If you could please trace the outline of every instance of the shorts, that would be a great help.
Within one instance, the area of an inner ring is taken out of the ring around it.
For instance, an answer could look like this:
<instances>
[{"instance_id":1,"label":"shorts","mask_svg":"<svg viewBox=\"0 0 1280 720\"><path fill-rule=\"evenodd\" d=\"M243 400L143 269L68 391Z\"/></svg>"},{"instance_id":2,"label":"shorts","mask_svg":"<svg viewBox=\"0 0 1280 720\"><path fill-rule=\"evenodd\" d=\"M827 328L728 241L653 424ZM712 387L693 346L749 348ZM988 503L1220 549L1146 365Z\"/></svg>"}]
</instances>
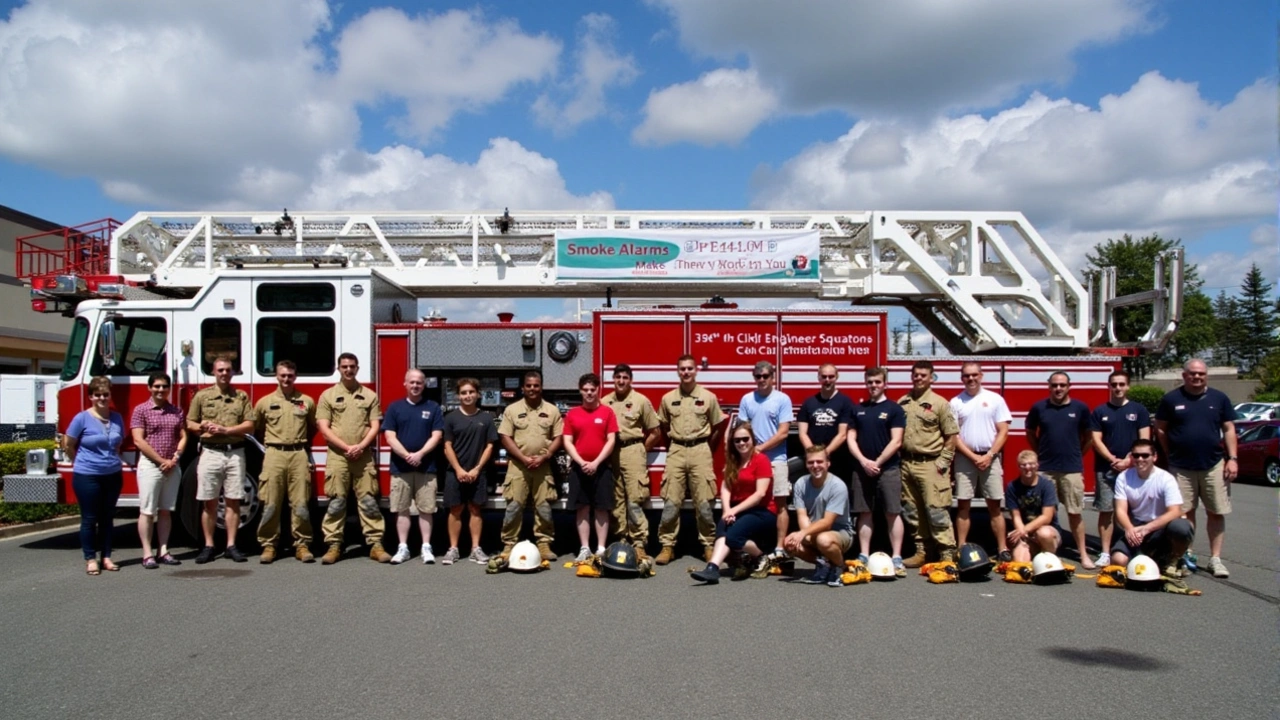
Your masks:
<instances>
[{"instance_id":1,"label":"shorts","mask_svg":"<svg viewBox=\"0 0 1280 720\"><path fill-rule=\"evenodd\" d=\"M1145 537L1140 547L1134 547L1128 541L1122 528L1116 527L1115 531L1116 537L1109 552L1122 552L1131 559L1138 554L1144 554L1156 560L1162 568L1172 562L1172 540L1177 537L1184 540L1190 545L1194 538L1194 529L1185 518L1176 518L1163 528L1157 529ZM1144 523L1134 523L1140 525Z\"/></svg>"},{"instance_id":2,"label":"shorts","mask_svg":"<svg viewBox=\"0 0 1280 720\"><path fill-rule=\"evenodd\" d=\"M774 497L784 496L789 500L792 493L792 485L790 481L789 463L785 457L771 461L773 476L773 482L772 484Z\"/></svg>"},{"instance_id":3,"label":"shorts","mask_svg":"<svg viewBox=\"0 0 1280 720\"><path fill-rule=\"evenodd\" d=\"M1095 494L1092 507L1099 512L1114 512L1114 490L1118 473L1111 469L1103 471L1095 471Z\"/></svg>"},{"instance_id":4,"label":"shorts","mask_svg":"<svg viewBox=\"0 0 1280 720\"><path fill-rule=\"evenodd\" d=\"M158 465L144 456L140 456L136 471L139 500L139 513L154 517L159 510L171 511L175 510L179 490L181 470L176 464L168 473L163 473Z\"/></svg>"},{"instance_id":5,"label":"shorts","mask_svg":"<svg viewBox=\"0 0 1280 720\"><path fill-rule=\"evenodd\" d=\"M434 514L437 506L437 477L435 473L421 471L399 472L393 470L391 474L389 510L397 514L409 513L411 504L416 505L419 513Z\"/></svg>"},{"instance_id":6,"label":"shorts","mask_svg":"<svg viewBox=\"0 0 1280 720\"><path fill-rule=\"evenodd\" d=\"M1057 527L1050 525L1046 528L1054 533L1054 540L1051 547L1045 547L1034 534L1028 537L1025 541L1031 551L1035 554L1042 552L1047 552L1056 554L1062 543L1062 537L1061 530Z\"/></svg>"},{"instance_id":7,"label":"shorts","mask_svg":"<svg viewBox=\"0 0 1280 720\"><path fill-rule=\"evenodd\" d=\"M989 500L1002 500L1004 496L1002 457L999 453L994 457L990 466L984 471L978 470L975 463L957 451L953 464L956 483L955 499L968 500L979 497Z\"/></svg>"},{"instance_id":8,"label":"shorts","mask_svg":"<svg viewBox=\"0 0 1280 720\"><path fill-rule=\"evenodd\" d=\"M860 469L856 471L852 484L852 512L856 514L872 512L874 507L889 515L902 514L902 487L900 466L895 465L887 468L882 468L880 476L869 476Z\"/></svg>"},{"instance_id":9,"label":"shorts","mask_svg":"<svg viewBox=\"0 0 1280 720\"><path fill-rule=\"evenodd\" d=\"M474 482L464 483L459 482L456 473L451 470L445 472L445 478L443 496L443 503L446 508L451 508L466 504L483 506L487 500L489 493L487 473L482 471Z\"/></svg>"},{"instance_id":10,"label":"shorts","mask_svg":"<svg viewBox=\"0 0 1280 720\"><path fill-rule=\"evenodd\" d=\"M569 488L567 502L569 507L578 508L593 507L598 510L612 510L615 502L615 484L613 472L607 463L602 463L593 476L583 473L581 467L576 465L570 471L568 480Z\"/></svg>"},{"instance_id":11,"label":"shorts","mask_svg":"<svg viewBox=\"0 0 1280 720\"><path fill-rule=\"evenodd\" d=\"M1180 491L1183 497L1183 509L1188 516L1194 513L1203 499L1207 513L1225 515L1232 511L1229 493L1223 477L1224 462L1220 461L1209 470L1190 470L1171 467L1170 470L1177 480Z\"/></svg>"},{"instance_id":12,"label":"shorts","mask_svg":"<svg viewBox=\"0 0 1280 720\"><path fill-rule=\"evenodd\" d=\"M1068 515L1080 515L1083 511L1083 472L1061 472L1043 471L1045 475L1054 481L1059 501L1065 508Z\"/></svg>"},{"instance_id":13,"label":"shorts","mask_svg":"<svg viewBox=\"0 0 1280 720\"><path fill-rule=\"evenodd\" d=\"M854 538L853 531L845 529L847 530L832 531L837 537L837 542L842 554L846 554L852 546Z\"/></svg>"},{"instance_id":14,"label":"shorts","mask_svg":"<svg viewBox=\"0 0 1280 720\"><path fill-rule=\"evenodd\" d=\"M218 449L211 446L205 446L200 453L197 465L197 489L196 500L201 501L216 500L220 495L230 500L239 500L245 497L244 483L245 471L245 453L243 448L231 450Z\"/></svg>"}]
</instances>

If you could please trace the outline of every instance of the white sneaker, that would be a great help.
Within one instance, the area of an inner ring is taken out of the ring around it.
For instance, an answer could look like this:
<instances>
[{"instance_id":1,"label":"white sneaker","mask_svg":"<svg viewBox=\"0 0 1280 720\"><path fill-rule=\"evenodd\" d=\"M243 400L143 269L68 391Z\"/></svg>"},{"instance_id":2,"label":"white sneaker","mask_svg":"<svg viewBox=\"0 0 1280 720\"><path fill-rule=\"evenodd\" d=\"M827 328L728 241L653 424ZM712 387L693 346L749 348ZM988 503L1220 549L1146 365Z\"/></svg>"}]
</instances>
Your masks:
<instances>
[{"instance_id":1,"label":"white sneaker","mask_svg":"<svg viewBox=\"0 0 1280 720\"><path fill-rule=\"evenodd\" d=\"M423 564L434 564L435 558L430 544L422 544L421 555Z\"/></svg>"},{"instance_id":2,"label":"white sneaker","mask_svg":"<svg viewBox=\"0 0 1280 720\"><path fill-rule=\"evenodd\" d=\"M1211 557L1208 563L1208 568L1214 577L1224 579L1229 578L1229 571L1219 557Z\"/></svg>"},{"instance_id":3,"label":"white sneaker","mask_svg":"<svg viewBox=\"0 0 1280 720\"><path fill-rule=\"evenodd\" d=\"M440 561L442 565L450 565L459 560L460 556L459 550L455 547L450 547Z\"/></svg>"},{"instance_id":4,"label":"white sneaker","mask_svg":"<svg viewBox=\"0 0 1280 720\"><path fill-rule=\"evenodd\" d=\"M587 546L582 546L575 558L575 562L581 563L590 561L592 557L592 554L590 550Z\"/></svg>"},{"instance_id":5,"label":"white sneaker","mask_svg":"<svg viewBox=\"0 0 1280 720\"><path fill-rule=\"evenodd\" d=\"M1096 563L1099 567L1103 567L1111 564L1111 557L1109 552L1102 552L1098 557Z\"/></svg>"},{"instance_id":6,"label":"white sneaker","mask_svg":"<svg viewBox=\"0 0 1280 720\"><path fill-rule=\"evenodd\" d=\"M483 565L487 564L490 558L479 546L475 546L471 552L468 558L472 562Z\"/></svg>"},{"instance_id":7,"label":"white sneaker","mask_svg":"<svg viewBox=\"0 0 1280 720\"><path fill-rule=\"evenodd\" d=\"M407 545L401 544L390 561L391 564L400 564L409 559L411 555Z\"/></svg>"}]
</instances>

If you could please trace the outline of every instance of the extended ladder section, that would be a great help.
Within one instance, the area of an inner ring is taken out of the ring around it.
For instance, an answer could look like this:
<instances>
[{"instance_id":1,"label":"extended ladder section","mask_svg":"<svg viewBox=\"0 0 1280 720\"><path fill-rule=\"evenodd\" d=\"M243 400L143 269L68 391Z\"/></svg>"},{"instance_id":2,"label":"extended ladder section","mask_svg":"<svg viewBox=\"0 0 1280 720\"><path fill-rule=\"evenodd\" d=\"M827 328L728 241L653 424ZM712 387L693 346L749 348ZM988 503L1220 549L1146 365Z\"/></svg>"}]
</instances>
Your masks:
<instances>
[{"instance_id":1,"label":"extended ladder section","mask_svg":"<svg viewBox=\"0 0 1280 720\"><path fill-rule=\"evenodd\" d=\"M171 295L192 295L218 274L248 271L282 272L339 267L369 268L420 297L493 296L541 296L796 297L906 307L954 354L1036 349L1040 352L1078 352L1089 348L1090 296L1020 212L780 212L622 211L576 212L398 212L374 213L287 212L209 213L140 213L121 225L111 237L111 274ZM759 231L817 231L821 248L817 281L765 283L748 279L689 281L673 278L567 280L557 277L556 232L614 230L652 233L693 232L710 239Z\"/></svg>"}]
</instances>

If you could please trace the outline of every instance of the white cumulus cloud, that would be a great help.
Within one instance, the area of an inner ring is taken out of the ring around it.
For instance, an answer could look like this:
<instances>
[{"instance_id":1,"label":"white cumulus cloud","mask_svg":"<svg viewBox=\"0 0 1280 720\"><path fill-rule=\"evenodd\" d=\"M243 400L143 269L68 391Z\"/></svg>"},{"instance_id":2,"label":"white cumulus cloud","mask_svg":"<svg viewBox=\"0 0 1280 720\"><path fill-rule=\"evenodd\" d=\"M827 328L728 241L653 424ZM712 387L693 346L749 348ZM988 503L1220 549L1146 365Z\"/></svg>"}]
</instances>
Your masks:
<instances>
[{"instance_id":1,"label":"white cumulus cloud","mask_svg":"<svg viewBox=\"0 0 1280 720\"><path fill-rule=\"evenodd\" d=\"M638 64L633 56L620 54L613 44L616 23L609 15L590 14L583 18L577 47L574 53L574 70L572 76L553 91L539 95L533 106L534 117L539 123L560 134L605 114L608 109L606 91L611 87L628 85L639 76Z\"/></svg>"},{"instance_id":2,"label":"white cumulus cloud","mask_svg":"<svg viewBox=\"0 0 1280 720\"><path fill-rule=\"evenodd\" d=\"M778 99L773 91L761 84L758 74L754 70L718 69L707 73L694 81L673 85L651 93L644 107L644 121L633 131L633 139L640 144L659 145L686 142L707 146L740 142L757 126L773 114L778 107Z\"/></svg>"}]
</instances>

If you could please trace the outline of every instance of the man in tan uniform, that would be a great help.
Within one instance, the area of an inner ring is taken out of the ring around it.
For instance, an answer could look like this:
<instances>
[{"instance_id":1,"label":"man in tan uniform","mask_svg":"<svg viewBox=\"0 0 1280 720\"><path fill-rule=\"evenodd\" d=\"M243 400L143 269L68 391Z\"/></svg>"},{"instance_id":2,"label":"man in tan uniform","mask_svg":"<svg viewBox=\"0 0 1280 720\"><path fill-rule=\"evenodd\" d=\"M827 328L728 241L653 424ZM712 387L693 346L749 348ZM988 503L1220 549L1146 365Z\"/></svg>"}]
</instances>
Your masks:
<instances>
[{"instance_id":1,"label":"man in tan uniform","mask_svg":"<svg viewBox=\"0 0 1280 720\"><path fill-rule=\"evenodd\" d=\"M633 545L637 554L637 561L647 557L645 549L649 532L648 521L641 504L650 497L649 472L647 454L656 436L655 430L660 424L656 413L648 398L631 389L633 374L629 365L619 364L613 369L612 378L616 389L604 397L601 403L612 408L618 418L619 438L612 460L615 474L615 503L613 513L617 536Z\"/></svg>"},{"instance_id":2,"label":"man in tan uniform","mask_svg":"<svg viewBox=\"0 0 1280 720\"><path fill-rule=\"evenodd\" d=\"M240 502L244 498L245 456L245 435L253 432L256 418L247 393L232 387L233 366L230 357L220 355L212 362L216 385L199 390L192 398L186 418L187 430L200 435L201 449L197 467L198 482L196 500L203 503L201 520L205 544L194 562L204 564L214 559L214 534L219 495L225 499L224 523L227 536L225 556L236 562L245 562L246 558L235 546L240 517Z\"/></svg>"},{"instance_id":3,"label":"man in tan uniform","mask_svg":"<svg viewBox=\"0 0 1280 720\"><path fill-rule=\"evenodd\" d=\"M904 519L912 532L916 548L915 555L902 561L905 568L919 568L926 560L926 543L932 543L939 560L955 560L956 545L949 512L952 501L950 467L955 451L955 442L959 429L949 402L931 390L934 369L930 361L915 362L912 369L912 391L898 400L907 417L901 453L902 498Z\"/></svg>"},{"instance_id":4,"label":"man in tan uniform","mask_svg":"<svg viewBox=\"0 0 1280 720\"><path fill-rule=\"evenodd\" d=\"M551 504L557 497L551 469L552 457L561 447L563 440L563 420L558 408L542 399L542 375L537 371L527 371L522 380L523 399L508 406L503 412L498 429L499 438L508 455L508 464L502 492L506 505L501 534L504 545L502 554L507 557L519 539L524 510L532 500L534 507L534 531L539 551L543 560L553 561L557 558L552 548L554 528Z\"/></svg>"},{"instance_id":5,"label":"man in tan uniform","mask_svg":"<svg viewBox=\"0 0 1280 720\"><path fill-rule=\"evenodd\" d=\"M292 508L291 530L297 559L305 563L314 562L314 557L308 546L313 538L308 504L311 494L312 466L310 458L311 439L314 435L316 406L313 399L297 390L294 384L297 376L296 364L288 360L276 362L277 390L261 399L255 406L257 426L263 435L265 450L260 480L260 494L264 507L258 531L258 540L262 548L260 564L270 564L276 559L281 520L286 504Z\"/></svg>"},{"instance_id":6,"label":"man in tan uniform","mask_svg":"<svg viewBox=\"0 0 1280 720\"><path fill-rule=\"evenodd\" d=\"M381 545L385 527L378 501L379 490L375 441L379 432L382 416L378 396L355 379L359 368L357 357L351 353L342 353L337 360L342 381L322 393L316 408L316 425L327 442L325 490L329 503L322 527L328 548L322 559L323 564L334 564L342 557L347 497L354 490L360 520L366 541L370 546L370 558L380 563L388 563L392 558Z\"/></svg>"},{"instance_id":7,"label":"man in tan uniform","mask_svg":"<svg viewBox=\"0 0 1280 720\"><path fill-rule=\"evenodd\" d=\"M668 451L661 492L664 505L659 526L659 539L663 547L654 562L660 565L669 564L674 558L682 505L687 493L692 496L699 536L704 548L704 559L709 561L713 552L715 523L713 512L716 488L712 456L721 436L724 417L716 395L697 384L697 366L694 356L687 354L678 358L677 369L680 380L679 387L664 395L658 409L658 419L668 439Z\"/></svg>"}]
</instances>

